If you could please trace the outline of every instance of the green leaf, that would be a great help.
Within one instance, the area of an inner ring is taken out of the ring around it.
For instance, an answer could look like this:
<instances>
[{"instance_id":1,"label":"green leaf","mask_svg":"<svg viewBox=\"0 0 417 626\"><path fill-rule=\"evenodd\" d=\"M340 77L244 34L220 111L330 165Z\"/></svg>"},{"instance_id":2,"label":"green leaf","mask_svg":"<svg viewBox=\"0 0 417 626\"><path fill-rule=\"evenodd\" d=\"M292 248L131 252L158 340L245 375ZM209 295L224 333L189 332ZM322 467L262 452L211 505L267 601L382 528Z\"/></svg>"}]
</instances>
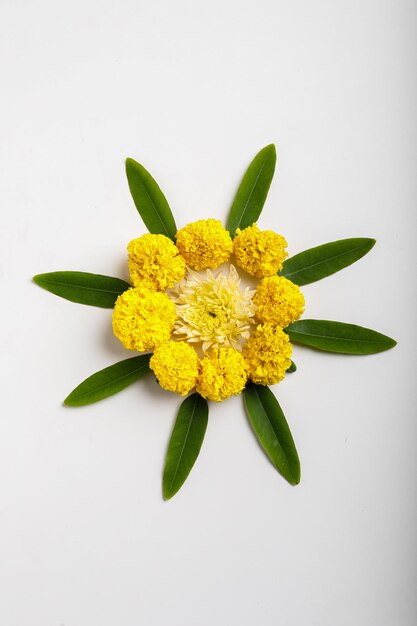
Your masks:
<instances>
[{"instance_id":1,"label":"green leaf","mask_svg":"<svg viewBox=\"0 0 417 626\"><path fill-rule=\"evenodd\" d=\"M163 498L170 499L177 493L187 478L199 454L206 430L208 421L208 402L197 393L193 393L183 401L179 410L169 443L163 476Z\"/></svg>"},{"instance_id":2,"label":"green leaf","mask_svg":"<svg viewBox=\"0 0 417 626\"><path fill-rule=\"evenodd\" d=\"M149 367L149 361L152 354L145 354L118 362L97 372L86 379L75 388L68 396L63 403L68 406L81 406L91 404L108 397L117 393L144 376L151 371Z\"/></svg>"},{"instance_id":3,"label":"green leaf","mask_svg":"<svg viewBox=\"0 0 417 626\"><path fill-rule=\"evenodd\" d=\"M367 238L349 238L328 243L306 250L288 259L283 264L283 269L278 273L300 286L314 282L331 275L350 265L361 258L372 249L376 242L375 239Z\"/></svg>"},{"instance_id":4,"label":"green leaf","mask_svg":"<svg viewBox=\"0 0 417 626\"><path fill-rule=\"evenodd\" d=\"M126 158L126 172L130 191L137 209L150 233L158 234L162 234L175 241L177 229L173 215L166 199L163 193L157 183L148 171L141 164L130 158Z\"/></svg>"},{"instance_id":5,"label":"green leaf","mask_svg":"<svg viewBox=\"0 0 417 626\"><path fill-rule=\"evenodd\" d=\"M231 208L227 223L227 228L233 238L237 228L243 229L249 226L256 222L263 208L270 186L274 173L276 161L276 152L274 144L270 144L261 150L255 157L250 164L244 175Z\"/></svg>"},{"instance_id":6,"label":"green leaf","mask_svg":"<svg viewBox=\"0 0 417 626\"><path fill-rule=\"evenodd\" d=\"M290 484L295 485L300 482L300 463L294 442L287 422L279 404L271 390L267 387L250 383L243 392L246 411L253 429L260 443L274 466L278 471Z\"/></svg>"},{"instance_id":7,"label":"green leaf","mask_svg":"<svg viewBox=\"0 0 417 626\"><path fill-rule=\"evenodd\" d=\"M360 355L377 353L390 349L396 345L396 341L376 331L359 326L340 322L323 320L306 319L295 322L289 325L285 330L292 342L305 345L322 350L331 352Z\"/></svg>"},{"instance_id":8,"label":"green leaf","mask_svg":"<svg viewBox=\"0 0 417 626\"><path fill-rule=\"evenodd\" d=\"M290 366L286 371L286 373L294 373L297 369L297 368L296 364L292 361Z\"/></svg>"},{"instance_id":9,"label":"green leaf","mask_svg":"<svg viewBox=\"0 0 417 626\"><path fill-rule=\"evenodd\" d=\"M55 272L40 274L33 277L34 282L39 286L61 297L73 302L105 308L113 308L116 300L118 296L131 287L128 283L120 279L97 274L73 271L59 271Z\"/></svg>"}]
</instances>

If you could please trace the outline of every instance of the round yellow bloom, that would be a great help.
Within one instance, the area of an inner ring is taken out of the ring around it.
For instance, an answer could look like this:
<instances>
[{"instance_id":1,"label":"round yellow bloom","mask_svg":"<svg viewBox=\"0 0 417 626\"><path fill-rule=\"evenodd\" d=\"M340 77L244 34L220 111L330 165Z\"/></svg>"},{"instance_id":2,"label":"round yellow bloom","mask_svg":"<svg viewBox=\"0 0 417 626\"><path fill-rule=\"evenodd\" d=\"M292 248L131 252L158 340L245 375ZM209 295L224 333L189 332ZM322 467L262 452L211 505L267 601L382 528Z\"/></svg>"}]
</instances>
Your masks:
<instances>
[{"instance_id":1,"label":"round yellow bloom","mask_svg":"<svg viewBox=\"0 0 417 626\"><path fill-rule=\"evenodd\" d=\"M206 220L200 220L189 224L178 231L176 241L178 249L188 265L195 270L200 270L209 268L214 269L228 260L233 250L233 244L229 233L223 226L220 221L211 218Z\"/></svg>"},{"instance_id":2,"label":"round yellow bloom","mask_svg":"<svg viewBox=\"0 0 417 626\"><path fill-rule=\"evenodd\" d=\"M112 319L113 331L115 335L127 349L143 352L152 350L157 346L169 339L175 322L175 305L166 294L151 291L145 287L129 289L118 297L116 301Z\"/></svg>"},{"instance_id":3,"label":"round yellow bloom","mask_svg":"<svg viewBox=\"0 0 417 626\"><path fill-rule=\"evenodd\" d=\"M213 348L205 355L200 364L200 372L197 380L196 391L206 399L219 402L223 401L231 396L240 394L245 386L247 379L245 364L242 354L233 348L226 348Z\"/></svg>"},{"instance_id":4,"label":"round yellow bloom","mask_svg":"<svg viewBox=\"0 0 417 626\"><path fill-rule=\"evenodd\" d=\"M242 231L239 227L236 231L236 236L234 240L234 252L236 259L238 265L249 274L259 278L276 274L282 268L282 264L287 255L286 248L287 244L286 240L280 235L270 230L261 231L255 223Z\"/></svg>"},{"instance_id":5,"label":"round yellow bloom","mask_svg":"<svg viewBox=\"0 0 417 626\"><path fill-rule=\"evenodd\" d=\"M180 255L178 249L172 241L167 237L161 234L146 234L131 241L127 246L128 252L128 265L132 282L135 287L145 287L153 291L162 291L172 286L184 277L186 269L185 261Z\"/></svg>"},{"instance_id":6,"label":"round yellow bloom","mask_svg":"<svg viewBox=\"0 0 417 626\"><path fill-rule=\"evenodd\" d=\"M298 320L304 311L305 301L299 287L286 278L274 275L263 279L258 286L253 301L257 308L256 315L257 319L261 322L274 324L284 328L294 321Z\"/></svg>"},{"instance_id":7,"label":"round yellow bloom","mask_svg":"<svg viewBox=\"0 0 417 626\"><path fill-rule=\"evenodd\" d=\"M243 349L243 355L246 362L247 372L250 379L256 384L267 385L275 384L284 378L286 370L290 367L291 363L292 346L288 337L280 327L269 324L264 324L258 326L255 332L245 345Z\"/></svg>"},{"instance_id":8,"label":"round yellow bloom","mask_svg":"<svg viewBox=\"0 0 417 626\"><path fill-rule=\"evenodd\" d=\"M169 341L156 348L149 364L162 388L177 393L184 396L195 387L198 371L199 359L195 350L189 344L182 342Z\"/></svg>"},{"instance_id":9,"label":"round yellow bloom","mask_svg":"<svg viewBox=\"0 0 417 626\"><path fill-rule=\"evenodd\" d=\"M239 276L234 266L229 267L216 275L210 270L198 273L189 270L185 280L176 285L169 294L176 306L177 317L173 333L188 341L201 344L203 352L207 351L210 347L233 347L240 350L243 342L249 338L251 325L254 324L255 307L252 301L254 290L242 286Z\"/></svg>"}]
</instances>

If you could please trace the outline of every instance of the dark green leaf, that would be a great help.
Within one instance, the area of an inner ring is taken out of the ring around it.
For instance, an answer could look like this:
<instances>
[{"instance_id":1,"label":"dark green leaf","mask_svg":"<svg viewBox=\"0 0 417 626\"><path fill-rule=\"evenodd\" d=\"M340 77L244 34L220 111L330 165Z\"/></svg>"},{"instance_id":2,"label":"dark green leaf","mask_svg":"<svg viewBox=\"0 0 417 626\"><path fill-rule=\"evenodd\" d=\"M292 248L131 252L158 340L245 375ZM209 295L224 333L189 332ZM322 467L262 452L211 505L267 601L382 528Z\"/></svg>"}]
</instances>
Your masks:
<instances>
[{"instance_id":1,"label":"dark green leaf","mask_svg":"<svg viewBox=\"0 0 417 626\"><path fill-rule=\"evenodd\" d=\"M137 209L150 233L165 235L175 241L177 229L173 215L166 199L163 193L157 183L151 175L141 164L130 158L126 159L126 172L130 191Z\"/></svg>"},{"instance_id":2,"label":"dark green leaf","mask_svg":"<svg viewBox=\"0 0 417 626\"><path fill-rule=\"evenodd\" d=\"M117 393L144 376L150 372L149 363L151 354L145 354L118 362L104 369L97 372L86 379L71 392L63 403L68 406L81 406L94 403Z\"/></svg>"},{"instance_id":3,"label":"dark green leaf","mask_svg":"<svg viewBox=\"0 0 417 626\"><path fill-rule=\"evenodd\" d=\"M355 262L371 250L375 243L375 239L367 238L349 238L328 243L304 251L288 259L283 263L283 267L279 274L287 278L297 285L303 285L311 283L333 274Z\"/></svg>"},{"instance_id":4,"label":"dark green leaf","mask_svg":"<svg viewBox=\"0 0 417 626\"><path fill-rule=\"evenodd\" d=\"M41 287L57 295L73 302L85 304L105 308L113 308L116 300L118 296L131 287L128 283L120 279L96 274L73 271L58 271L55 272L40 274L33 277L34 282Z\"/></svg>"},{"instance_id":5,"label":"dark green leaf","mask_svg":"<svg viewBox=\"0 0 417 626\"><path fill-rule=\"evenodd\" d=\"M290 366L286 371L286 373L294 373L297 369L297 368L296 364L292 361Z\"/></svg>"},{"instance_id":6,"label":"dark green leaf","mask_svg":"<svg viewBox=\"0 0 417 626\"><path fill-rule=\"evenodd\" d=\"M340 322L321 320L306 319L295 322L289 325L285 330L289 336L292 342L305 345L326 351L340 353L361 355L377 353L390 349L396 345L396 341L376 331L359 326Z\"/></svg>"},{"instance_id":7,"label":"dark green leaf","mask_svg":"<svg viewBox=\"0 0 417 626\"><path fill-rule=\"evenodd\" d=\"M244 391L244 402L247 414L253 429L260 443L276 469L290 484L295 485L300 482L300 463L294 442L288 424L277 400L274 395L268 387L257 385L250 383Z\"/></svg>"},{"instance_id":8,"label":"dark green leaf","mask_svg":"<svg viewBox=\"0 0 417 626\"><path fill-rule=\"evenodd\" d=\"M168 448L163 476L163 495L165 499L170 499L178 492L188 476L198 456L205 434L208 421L208 403L199 394L194 393L187 398L182 403L173 429Z\"/></svg>"},{"instance_id":9,"label":"dark green leaf","mask_svg":"<svg viewBox=\"0 0 417 626\"><path fill-rule=\"evenodd\" d=\"M274 173L276 161L276 153L275 146L271 144L262 149L255 157L250 164L244 175L231 208L227 223L227 228L233 238L237 228L243 229L251 225L256 222L263 208L270 186Z\"/></svg>"}]
</instances>

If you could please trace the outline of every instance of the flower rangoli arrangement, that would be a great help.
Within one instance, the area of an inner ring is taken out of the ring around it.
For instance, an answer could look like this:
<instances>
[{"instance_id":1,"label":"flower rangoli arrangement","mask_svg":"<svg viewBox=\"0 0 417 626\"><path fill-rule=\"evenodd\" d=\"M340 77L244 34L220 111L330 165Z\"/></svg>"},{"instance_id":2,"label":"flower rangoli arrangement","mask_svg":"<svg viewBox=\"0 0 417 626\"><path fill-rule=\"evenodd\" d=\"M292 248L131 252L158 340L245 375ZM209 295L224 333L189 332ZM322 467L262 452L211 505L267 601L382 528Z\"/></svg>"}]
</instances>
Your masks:
<instances>
[{"instance_id":1,"label":"flower rangoli arrangement","mask_svg":"<svg viewBox=\"0 0 417 626\"><path fill-rule=\"evenodd\" d=\"M112 365L90 376L71 392L64 402L69 406L87 405L112 395L148 374L153 374L162 389L186 397L180 406L169 444L163 474L163 495L166 500L176 494L188 476L199 454L208 422L209 402L224 402L232 396L243 395L245 409L254 432L273 465L291 485L300 482L300 462L287 421L277 400L268 386L282 382L286 374L297 371L292 356L292 344L296 343L329 352L361 355L377 353L393 347L397 342L383 334L355 325L327 320L301 319L305 308L305 299L300 287L335 273L363 257L376 244L373 238L351 238L328 243L287 258L287 241L281 234L260 228L257 223L265 202L274 173L276 160L275 146L269 144L257 154L246 171L237 192L225 226L218 220L210 218L194 221L178 229L167 201L155 180L144 167L132 159L126 160L126 171L130 190L137 209L150 233L131 240L127 247L130 284L120 279L82 272L52 272L35 276L35 283L51 292L74 302L113 309L112 326L114 334L127 350L142 353Z\"/></svg>"}]
</instances>

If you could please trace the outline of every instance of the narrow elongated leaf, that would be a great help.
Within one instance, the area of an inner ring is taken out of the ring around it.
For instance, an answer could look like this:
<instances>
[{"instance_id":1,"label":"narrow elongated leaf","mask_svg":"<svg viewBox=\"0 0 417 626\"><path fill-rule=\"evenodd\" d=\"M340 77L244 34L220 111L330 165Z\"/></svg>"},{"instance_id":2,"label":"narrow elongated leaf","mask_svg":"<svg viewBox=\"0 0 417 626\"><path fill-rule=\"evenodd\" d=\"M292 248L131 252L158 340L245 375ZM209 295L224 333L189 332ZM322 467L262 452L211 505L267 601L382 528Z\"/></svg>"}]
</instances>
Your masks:
<instances>
[{"instance_id":1,"label":"narrow elongated leaf","mask_svg":"<svg viewBox=\"0 0 417 626\"><path fill-rule=\"evenodd\" d=\"M68 406L81 406L94 403L117 393L144 376L151 371L149 367L150 354L145 354L121 361L99 371L87 378L72 391L65 400L64 404Z\"/></svg>"},{"instance_id":2,"label":"narrow elongated leaf","mask_svg":"<svg viewBox=\"0 0 417 626\"><path fill-rule=\"evenodd\" d=\"M33 279L36 284L54 294L73 302L105 308L113 308L118 295L119 295L131 287L128 283L120 279L97 274L73 271L58 271L34 276Z\"/></svg>"},{"instance_id":3,"label":"narrow elongated leaf","mask_svg":"<svg viewBox=\"0 0 417 626\"><path fill-rule=\"evenodd\" d=\"M396 341L376 331L356 325L333 321L307 319L295 322L289 325L285 330L293 342L316 348L320 350L339 353L361 355L377 353L390 349L396 345Z\"/></svg>"},{"instance_id":4,"label":"narrow elongated leaf","mask_svg":"<svg viewBox=\"0 0 417 626\"><path fill-rule=\"evenodd\" d=\"M256 222L261 212L265 202L275 170L276 158L276 152L274 144L270 144L261 150L255 157L250 164L243 177L232 205L227 222L227 228L233 238L237 228L243 229L249 226Z\"/></svg>"},{"instance_id":5,"label":"narrow elongated leaf","mask_svg":"<svg viewBox=\"0 0 417 626\"><path fill-rule=\"evenodd\" d=\"M297 368L296 364L292 361L290 366L286 371L286 373L294 373L297 369Z\"/></svg>"},{"instance_id":6,"label":"narrow elongated leaf","mask_svg":"<svg viewBox=\"0 0 417 626\"><path fill-rule=\"evenodd\" d=\"M175 238L177 230L174 218L168 203L163 193L157 183L148 171L141 164L130 158L126 158L126 172L130 191L137 209L150 233L165 235L175 241Z\"/></svg>"},{"instance_id":7,"label":"narrow elongated leaf","mask_svg":"<svg viewBox=\"0 0 417 626\"><path fill-rule=\"evenodd\" d=\"M260 443L274 466L278 471L290 484L295 485L300 482L300 463L294 442L287 422L279 404L271 390L267 387L250 383L244 391L244 402L247 414L253 429Z\"/></svg>"},{"instance_id":8,"label":"narrow elongated leaf","mask_svg":"<svg viewBox=\"0 0 417 626\"><path fill-rule=\"evenodd\" d=\"M194 393L187 398L182 403L172 432L167 452L163 477L163 495L165 499L170 499L178 492L188 476L199 454L206 430L208 421L208 405L206 400L196 393Z\"/></svg>"},{"instance_id":9,"label":"narrow elongated leaf","mask_svg":"<svg viewBox=\"0 0 417 626\"><path fill-rule=\"evenodd\" d=\"M290 280L294 283L300 286L314 282L331 275L348 266L358 260L371 250L375 243L375 239L367 238L349 238L328 243L306 250L286 260L283 264L283 268L279 273Z\"/></svg>"}]
</instances>

